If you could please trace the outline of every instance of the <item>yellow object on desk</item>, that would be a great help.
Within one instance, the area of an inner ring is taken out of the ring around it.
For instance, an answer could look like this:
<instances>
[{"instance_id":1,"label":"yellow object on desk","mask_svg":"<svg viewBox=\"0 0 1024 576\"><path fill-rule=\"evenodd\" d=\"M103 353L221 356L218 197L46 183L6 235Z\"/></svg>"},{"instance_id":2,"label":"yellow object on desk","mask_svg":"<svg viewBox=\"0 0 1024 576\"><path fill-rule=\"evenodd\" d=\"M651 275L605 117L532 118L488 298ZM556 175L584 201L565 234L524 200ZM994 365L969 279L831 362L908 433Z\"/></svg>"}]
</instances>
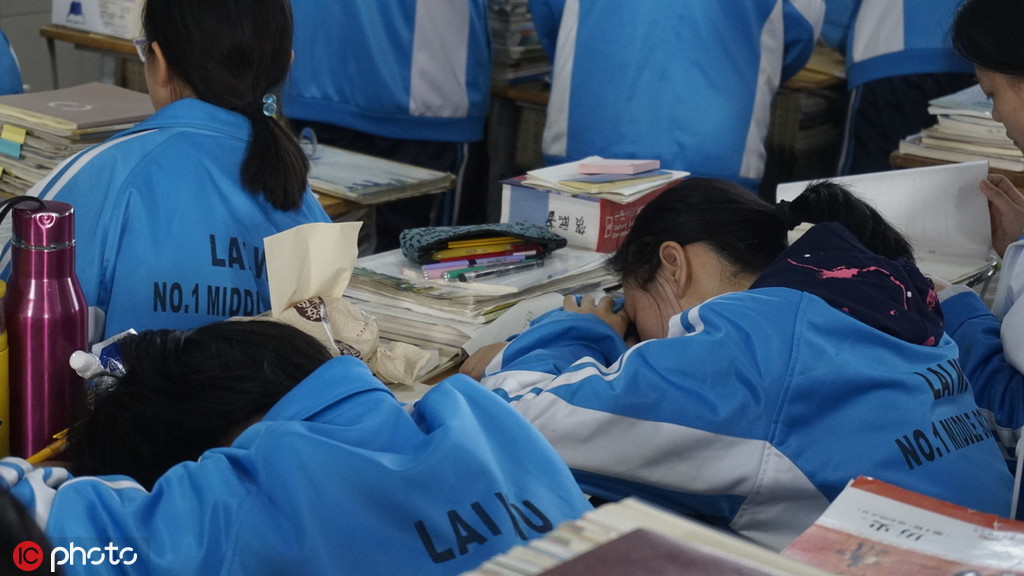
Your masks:
<instances>
[{"instance_id":1,"label":"yellow object on desk","mask_svg":"<svg viewBox=\"0 0 1024 576\"><path fill-rule=\"evenodd\" d=\"M44 448L31 456L26 460L29 464L36 465L51 459L56 456L64 452L67 446L67 439L68 429L65 429L54 435L55 440Z\"/></svg>"}]
</instances>

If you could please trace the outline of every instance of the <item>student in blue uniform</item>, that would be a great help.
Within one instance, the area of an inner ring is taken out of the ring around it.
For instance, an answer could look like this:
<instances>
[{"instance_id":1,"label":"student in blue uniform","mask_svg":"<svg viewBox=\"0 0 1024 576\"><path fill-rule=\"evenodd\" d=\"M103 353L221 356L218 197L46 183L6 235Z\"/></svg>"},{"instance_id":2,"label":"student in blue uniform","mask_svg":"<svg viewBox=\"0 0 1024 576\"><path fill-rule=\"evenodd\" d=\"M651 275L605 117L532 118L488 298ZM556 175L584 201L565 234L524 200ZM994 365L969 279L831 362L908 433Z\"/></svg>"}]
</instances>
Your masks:
<instances>
[{"instance_id":1,"label":"student in blue uniform","mask_svg":"<svg viewBox=\"0 0 1024 576\"><path fill-rule=\"evenodd\" d=\"M554 67L542 147L547 163L558 163L594 155L610 158L658 158L664 168L729 179L756 190L764 171L766 154L764 143L769 126L771 102L780 84L806 64L820 30L825 8L822 0L750 0L743 2L711 2L704 0L646 0L635 2L590 2L575 0L530 0L529 4L537 34Z\"/></svg>"},{"instance_id":2,"label":"student in blue uniform","mask_svg":"<svg viewBox=\"0 0 1024 576\"><path fill-rule=\"evenodd\" d=\"M911 246L872 209L837 184L819 183L777 209L724 180L689 179L664 192L642 211L611 263L624 282L624 310L614 314L609 298L600 302L567 300L565 308L538 319L480 370L481 357L469 369L483 372L482 380L537 426L569 464L585 492L607 500L636 495L729 528L767 546L781 549L811 524L854 476L865 475L992 514L1009 513L1013 480L959 365L957 346L943 331L942 317L932 286L913 265ZM789 246L786 231L804 221L820 222ZM631 347L622 340L630 322L642 341Z\"/></svg>"},{"instance_id":3,"label":"student in blue uniform","mask_svg":"<svg viewBox=\"0 0 1024 576\"><path fill-rule=\"evenodd\" d=\"M900 139L935 124L935 118L927 112L929 100L955 92L974 83L972 66L952 48L949 31L954 12L961 0L826 0L827 10L824 40L845 54L847 65L847 80L850 96L844 140L839 170L842 175L890 170L889 155L898 148ZM836 20L846 18L845 26Z\"/></svg>"},{"instance_id":4,"label":"student in blue uniform","mask_svg":"<svg viewBox=\"0 0 1024 576\"><path fill-rule=\"evenodd\" d=\"M120 340L124 375L96 383L96 408L72 439L71 461L82 469L138 472L146 487L123 475L71 477L64 468L33 468L18 458L0 460L0 479L35 515L56 547L112 544L137 556L131 570L152 575L209 574L269 575L288 574L390 574L447 575L460 573L591 509L567 467L541 435L501 399L460 374L438 384L408 410L356 358L347 356L332 359L322 344L295 327L269 320L215 322L191 331L147 331ZM90 574L122 573L120 567L101 563L82 572Z\"/></svg>"},{"instance_id":5,"label":"student in blue uniform","mask_svg":"<svg viewBox=\"0 0 1024 576\"><path fill-rule=\"evenodd\" d=\"M1024 195L1004 175L992 174L978 184L989 203L993 248L1002 259L998 285L991 311L977 294L966 286L949 286L939 292L949 332L960 348L964 370L975 384L975 392L979 405L990 413L1005 443L1012 450L1016 446L1017 466L1024 466L1024 444L1021 440L1024 423L1024 306L1021 299L1024 287ZM1019 32L1024 23L1024 4L1011 0L967 0L958 11L953 29L953 42L960 54L973 63L980 87L992 99L992 117L1005 125L1007 136L1024 150L1024 87L1019 80L1024 74L1024 41Z\"/></svg>"},{"instance_id":6,"label":"student in blue uniform","mask_svg":"<svg viewBox=\"0 0 1024 576\"><path fill-rule=\"evenodd\" d=\"M148 0L142 21L145 39L136 41L145 62L146 81L156 113L145 122L67 160L29 192L35 196L69 203L75 208L78 276L90 311L90 338L94 341L130 328L187 328L230 316L259 314L270 307L263 238L300 224L330 221L305 183L309 164L296 140L277 119L276 92L285 79L291 57L290 9L287 0ZM4 279L9 273L9 251L2 262Z\"/></svg>"},{"instance_id":7,"label":"student in blue uniform","mask_svg":"<svg viewBox=\"0 0 1024 576\"><path fill-rule=\"evenodd\" d=\"M286 111L296 128L313 127L319 142L457 175L457 183L449 204L443 206L439 195L429 195L388 203L375 209L376 238L366 244L377 251L397 248L400 232L406 228L448 223L471 224L484 221L486 193L486 154L482 143L490 99L491 57L487 0L452 0L438 3L418 0L292 0L295 17L294 62L283 95Z\"/></svg>"},{"instance_id":8,"label":"student in blue uniform","mask_svg":"<svg viewBox=\"0 0 1024 576\"><path fill-rule=\"evenodd\" d=\"M23 85L19 65L14 50L5 34L0 29L0 95L9 94L17 94L23 92Z\"/></svg>"}]
</instances>

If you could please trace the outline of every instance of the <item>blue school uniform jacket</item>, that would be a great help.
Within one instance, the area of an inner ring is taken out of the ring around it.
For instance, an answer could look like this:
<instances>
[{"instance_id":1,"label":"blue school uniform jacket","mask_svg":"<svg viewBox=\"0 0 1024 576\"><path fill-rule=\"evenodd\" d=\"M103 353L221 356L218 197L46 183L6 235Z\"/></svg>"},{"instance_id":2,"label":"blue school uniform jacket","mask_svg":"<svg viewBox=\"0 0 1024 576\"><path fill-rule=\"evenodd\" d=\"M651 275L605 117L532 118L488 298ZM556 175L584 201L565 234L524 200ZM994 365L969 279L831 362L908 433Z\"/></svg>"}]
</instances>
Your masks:
<instances>
[{"instance_id":1,"label":"blue school uniform jacket","mask_svg":"<svg viewBox=\"0 0 1024 576\"><path fill-rule=\"evenodd\" d=\"M849 15L849 27L844 38L838 34L829 40L834 43L844 42L845 46L848 86L852 89L870 81L896 76L937 73L973 73L972 65L956 53L951 44L950 30L956 9L962 0L827 0L830 12Z\"/></svg>"},{"instance_id":2,"label":"blue school uniform jacket","mask_svg":"<svg viewBox=\"0 0 1024 576\"><path fill-rule=\"evenodd\" d=\"M90 341L95 341L131 328L188 328L237 315L255 315L270 308L263 238L303 223L330 221L317 200L308 189L299 209L284 212L242 186L240 170L251 132L249 120L241 115L196 99L184 99L165 106L144 122L66 161L29 192L41 198L66 202L75 208L77 272L90 312ZM3 279L10 274L9 245L2 258Z\"/></svg>"},{"instance_id":3,"label":"blue school uniform jacket","mask_svg":"<svg viewBox=\"0 0 1024 576\"><path fill-rule=\"evenodd\" d=\"M454 575L473 568L492 556L540 535L591 509L565 465L537 431L498 398L467 377L454 376L435 386L408 412L357 358L341 357L331 360L281 399L262 419L239 436L231 447L209 450L197 461L176 465L157 481L151 494L124 476L70 478L64 469L32 469L21 459L7 458L0 463L0 477L40 520L54 547L70 550L70 540L81 546L117 546L119 560L138 559L124 572L156 575L207 574L237 575L324 574L362 576L372 574ZM102 563L82 568L62 565L65 574L121 574L123 567Z\"/></svg>"},{"instance_id":4,"label":"blue school uniform jacket","mask_svg":"<svg viewBox=\"0 0 1024 576\"><path fill-rule=\"evenodd\" d=\"M493 360L483 381L537 426L569 464L586 493L612 499L635 495L727 527L769 547L780 549L808 527L853 477L864 475L985 512L1008 515L1013 480L959 365L956 345L943 331L932 286L915 269L872 255L837 223L813 227L747 290L717 297L672 318L667 338L646 341L627 349L615 332L597 317L561 311L540 318Z\"/></svg>"},{"instance_id":5,"label":"blue school uniform jacket","mask_svg":"<svg viewBox=\"0 0 1024 576\"><path fill-rule=\"evenodd\" d=\"M481 141L490 98L491 61L486 0L453 0L442 2L419 0L293 0L292 5L295 33L293 42L294 60L283 94L283 112L290 118L320 122L394 139L464 142Z\"/></svg>"},{"instance_id":6,"label":"blue school uniform jacket","mask_svg":"<svg viewBox=\"0 0 1024 576\"><path fill-rule=\"evenodd\" d=\"M977 402L989 415L1005 446L1013 453L1024 431L1024 357L1024 306L1020 298L1024 285L1024 241L1019 239L1009 245L1004 254L998 286L991 311L977 293L964 286L954 286L943 291L943 296L952 293L941 302L949 334L959 344L961 361L965 372L973 383Z\"/></svg>"},{"instance_id":7,"label":"blue school uniform jacket","mask_svg":"<svg viewBox=\"0 0 1024 576\"><path fill-rule=\"evenodd\" d=\"M22 93L23 87L19 65L16 56L8 39L4 33L0 30L0 95Z\"/></svg>"},{"instance_id":8,"label":"blue school uniform jacket","mask_svg":"<svg viewBox=\"0 0 1024 576\"><path fill-rule=\"evenodd\" d=\"M781 82L799 70L809 58L823 19L824 6L821 0L748 0L743 2L640 0L629 2L590 2L575 0L530 0L529 5L540 41L553 62L552 84L542 148L548 164L596 155L614 158L658 158L664 168L689 171L697 175L721 177L753 186L762 178L766 154L764 144L769 125L771 102Z\"/></svg>"}]
</instances>

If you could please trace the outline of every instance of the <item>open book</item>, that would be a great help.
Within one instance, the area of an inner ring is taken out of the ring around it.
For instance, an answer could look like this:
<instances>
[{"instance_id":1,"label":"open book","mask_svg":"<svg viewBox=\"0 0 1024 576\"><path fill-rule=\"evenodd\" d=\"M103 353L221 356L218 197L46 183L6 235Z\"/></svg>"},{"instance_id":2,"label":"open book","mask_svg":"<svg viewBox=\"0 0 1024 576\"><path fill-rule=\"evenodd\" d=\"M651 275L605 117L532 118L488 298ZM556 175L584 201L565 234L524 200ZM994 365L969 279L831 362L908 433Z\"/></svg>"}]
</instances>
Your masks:
<instances>
[{"instance_id":1,"label":"open book","mask_svg":"<svg viewBox=\"0 0 1024 576\"><path fill-rule=\"evenodd\" d=\"M734 576L829 576L826 572L705 524L667 511L637 498L627 498L618 502L604 504L577 520L564 523L542 538L499 555L464 576L540 575L545 576L660 576L693 575Z\"/></svg>"},{"instance_id":2,"label":"open book","mask_svg":"<svg viewBox=\"0 0 1024 576\"><path fill-rule=\"evenodd\" d=\"M914 248L918 266L926 275L955 283L965 281L991 268L995 260L991 245L991 229L986 199L978 189L979 182L988 175L988 163L981 161L873 173L832 178L836 182L844 185L860 198L871 205L906 236ZM780 184L777 189L777 200L791 200L800 194L811 181Z\"/></svg>"},{"instance_id":3,"label":"open book","mask_svg":"<svg viewBox=\"0 0 1024 576\"><path fill-rule=\"evenodd\" d=\"M414 196L444 192L454 187L456 177L450 173L438 171L321 144L317 146L315 154L310 160L309 186L316 192L353 201L362 204L377 204Z\"/></svg>"}]
</instances>

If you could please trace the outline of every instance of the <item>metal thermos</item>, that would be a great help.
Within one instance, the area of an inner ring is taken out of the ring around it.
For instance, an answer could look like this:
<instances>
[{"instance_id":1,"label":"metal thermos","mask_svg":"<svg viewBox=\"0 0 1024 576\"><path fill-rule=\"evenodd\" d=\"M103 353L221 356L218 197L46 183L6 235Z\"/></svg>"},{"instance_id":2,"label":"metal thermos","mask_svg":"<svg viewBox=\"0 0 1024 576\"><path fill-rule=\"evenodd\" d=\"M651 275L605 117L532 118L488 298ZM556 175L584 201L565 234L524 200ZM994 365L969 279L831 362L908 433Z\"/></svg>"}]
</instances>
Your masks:
<instances>
[{"instance_id":1,"label":"metal thermos","mask_svg":"<svg viewBox=\"0 0 1024 576\"><path fill-rule=\"evenodd\" d=\"M12 455L28 457L52 443L54 435L69 427L85 400L85 384L68 363L71 353L87 348L87 306L76 275L74 213L73 206L63 202L45 201L45 207L24 202L12 209L11 267L4 304L9 349L10 437Z\"/></svg>"}]
</instances>

